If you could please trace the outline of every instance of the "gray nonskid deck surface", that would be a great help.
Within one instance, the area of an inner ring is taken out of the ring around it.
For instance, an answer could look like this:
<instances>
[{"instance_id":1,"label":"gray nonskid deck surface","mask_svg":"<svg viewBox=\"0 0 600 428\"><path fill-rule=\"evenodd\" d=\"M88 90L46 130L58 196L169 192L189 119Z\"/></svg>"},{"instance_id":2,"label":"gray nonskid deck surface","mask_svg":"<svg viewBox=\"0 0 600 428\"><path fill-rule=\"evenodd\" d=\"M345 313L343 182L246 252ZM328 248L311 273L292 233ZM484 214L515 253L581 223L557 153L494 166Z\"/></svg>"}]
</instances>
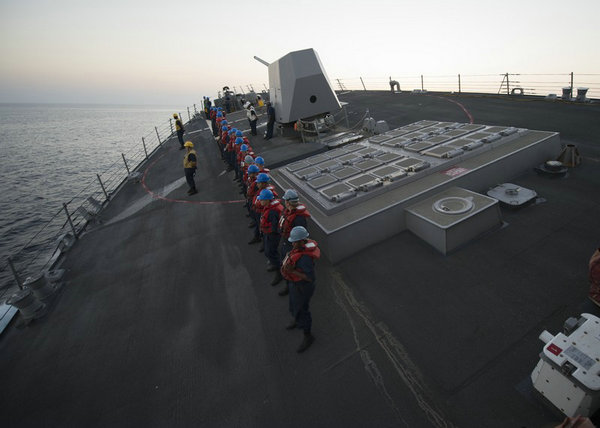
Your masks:
<instances>
[{"instance_id":1,"label":"gray nonskid deck surface","mask_svg":"<svg viewBox=\"0 0 600 428\"><path fill-rule=\"evenodd\" d=\"M566 318L583 312L600 313L587 299L587 260L600 239L598 190L600 150L564 120L565 130L522 123L531 107L469 98L460 100L480 122L562 131L580 143L584 164L570 172L566 179L553 180L530 173L512 182L536 190L546 202L502 214L508 225L444 257L407 231L332 267L324 258L317 263L317 290L313 302L315 344L303 356L294 353L302 334L283 330L288 321L287 300L278 296L265 269L265 257L245 242L252 236L240 204L195 204L158 200L146 203L147 194L140 184L129 183L102 214L102 222L83 237L66 259L67 284L48 317L25 328L10 328L0 340L0 376L3 386L0 412L8 426L56 425L60 426L384 426L538 427L558 419L531 397L527 381L543 344L536 338L544 328L556 333ZM464 112L453 103L434 97L354 93L340 99L351 102L351 118L370 108L376 117L397 126L423 119L465 121ZM187 197L185 184L165 196L172 200L234 201L240 196L220 161L213 138L205 132L193 134L199 152L198 195ZM173 140L151 160L156 162L145 177L149 189L161 189L181 179L181 153ZM494 122L478 118L489 113L489 109L509 112ZM118 216L135 202L141 207L126 218ZM587 123L597 135L599 124Z\"/></svg>"},{"instance_id":2,"label":"gray nonskid deck surface","mask_svg":"<svg viewBox=\"0 0 600 428\"><path fill-rule=\"evenodd\" d=\"M0 342L0 365L3 382L2 419L11 426L25 426L43 423L58 426L326 426L341 424L348 426L395 426L400 419L410 426L424 426L425 418L410 401L391 408L372 380L390 368L369 363L370 376L365 371L364 355L373 342L355 343L354 334L327 281L329 267L325 261L318 267L322 279L313 308L317 341L304 356L294 352L303 337L300 331L287 332L284 328L289 322L287 299L277 296L278 288L271 288L264 255L245 243L251 236L241 203L202 205L154 200L129 217L115 221L119 210L147 196L140 184L128 184L103 214L101 223L90 230L73 249L66 262L68 283L50 315L27 328L8 330ZM229 201L240 199L231 173L220 175L223 170L213 139L207 133L193 138L199 152L198 195L187 197L185 184L166 196L170 199ZM181 155L173 140L156 155L158 159L145 178L149 189L160 189L181 177ZM385 360L375 348L369 355ZM392 383L388 388L403 388Z\"/></svg>"}]
</instances>

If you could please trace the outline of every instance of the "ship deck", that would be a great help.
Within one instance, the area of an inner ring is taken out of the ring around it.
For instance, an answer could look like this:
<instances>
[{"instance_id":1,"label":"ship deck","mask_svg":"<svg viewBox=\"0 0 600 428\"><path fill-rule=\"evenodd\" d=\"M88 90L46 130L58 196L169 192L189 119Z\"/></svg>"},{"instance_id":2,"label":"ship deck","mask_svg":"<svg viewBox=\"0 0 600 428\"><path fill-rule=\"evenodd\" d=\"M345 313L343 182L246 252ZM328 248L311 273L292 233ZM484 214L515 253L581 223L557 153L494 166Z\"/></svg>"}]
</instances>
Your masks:
<instances>
[{"instance_id":1,"label":"ship deck","mask_svg":"<svg viewBox=\"0 0 600 428\"><path fill-rule=\"evenodd\" d=\"M529 172L511 181L537 192L541 200L518 210L502 209L504 226L445 256L406 230L333 265L323 257L317 264L317 290L312 302L314 345L302 355L295 354L303 334L284 330L289 320L287 299L278 296L265 269L265 256L245 243L252 237L232 173L225 173L214 141L202 120L187 127L199 153L198 194L188 198L176 140L169 140L146 165L143 183L127 183L65 257L66 281L46 316L24 327L17 316L0 338L1 424L7 426L268 426L541 427L561 419L534 396L529 378L543 346L538 337L543 329L557 333L566 319L584 312L600 315L600 310L587 299L587 262L600 243L600 107L523 98L397 94L378 92L350 92L339 97L348 104L350 123L359 119L368 107L373 117L395 127L425 119L477 123L560 132L562 142L576 144L584 160L564 178L552 178ZM320 146L294 143L279 138L266 142L260 136L250 138L256 152L264 156L269 167L319 152Z\"/></svg>"}]
</instances>

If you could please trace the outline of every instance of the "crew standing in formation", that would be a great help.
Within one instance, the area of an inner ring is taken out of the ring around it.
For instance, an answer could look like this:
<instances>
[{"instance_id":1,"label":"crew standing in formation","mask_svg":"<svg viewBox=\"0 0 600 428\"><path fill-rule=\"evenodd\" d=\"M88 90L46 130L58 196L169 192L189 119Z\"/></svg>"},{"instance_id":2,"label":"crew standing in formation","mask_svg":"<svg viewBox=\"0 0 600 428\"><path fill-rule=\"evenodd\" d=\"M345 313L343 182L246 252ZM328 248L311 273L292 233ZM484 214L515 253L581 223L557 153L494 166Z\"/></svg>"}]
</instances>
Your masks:
<instances>
[{"instance_id":1,"label":"crew standing in formation","mask_svg":"<svg viewBox=\"0 0 600 428\"><path fill-rule=\"evenodd\" d=\"M273 272L274 276L270 284L275 286L285 279L285 286L277 293L281 296L289 296L288 307L293 319L286 330L301 329L305 335L296 352L302 353L311 346L315 339L311 332L312 322L309 304L315 289L315 278L314 263L320 256L320 251L316 242L309 239L307 220L311 217L306 207L300 204L298 193L292 189L287 190L280 201L276 189L270 183L271 179L263 158L255 154L248 137L244 136L242 131L231 126L222 110L214 106L209 109L212 128L220 149L222 158L228 165L228 171L236 171L234 180L239 181L241 193L245 195L247 215L250 219L249 227L254 233L248 244L260 244L259 251L264 252L267 263L267 271ZM251 103L245 103L245 107L252 135L257 135L256 128L258 117ZM274 110L269 112L274 124ZM272 123L269 132L272 137Z\"/></svg>"}]
</instances>

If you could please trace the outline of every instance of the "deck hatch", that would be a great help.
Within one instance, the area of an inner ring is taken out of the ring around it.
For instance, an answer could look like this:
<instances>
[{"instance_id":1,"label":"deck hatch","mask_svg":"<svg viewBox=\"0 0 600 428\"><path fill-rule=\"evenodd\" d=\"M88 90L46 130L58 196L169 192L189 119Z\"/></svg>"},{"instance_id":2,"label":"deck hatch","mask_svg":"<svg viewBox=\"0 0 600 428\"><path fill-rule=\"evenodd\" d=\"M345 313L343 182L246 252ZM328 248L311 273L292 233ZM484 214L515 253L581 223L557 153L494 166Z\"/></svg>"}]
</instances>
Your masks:
<instances>
[{"instance_id":1,"label":"deck hatch","mask_svg":"<svg viewBox=\"0 0 600 428\"><path fill-rule=\"evenodd\" d=\"M353 167L347 166L332 173L332 175L338 179L343 180L347 178L357 174L361 172L361 170L357 168Z\"/></svg>"},{"instance_id":2,"label":"deck hatch","mask_svg":"<svg viewBox=\"0 0 600 428\"><path fill-rule=\"evenodd\" d=\"M327 174L328 175L323 175L321 176L308 181L308 185L314 189L320 189L318 188L324 187L337 181L337 179L331 175Z\"/></svg>"}]
</instances>

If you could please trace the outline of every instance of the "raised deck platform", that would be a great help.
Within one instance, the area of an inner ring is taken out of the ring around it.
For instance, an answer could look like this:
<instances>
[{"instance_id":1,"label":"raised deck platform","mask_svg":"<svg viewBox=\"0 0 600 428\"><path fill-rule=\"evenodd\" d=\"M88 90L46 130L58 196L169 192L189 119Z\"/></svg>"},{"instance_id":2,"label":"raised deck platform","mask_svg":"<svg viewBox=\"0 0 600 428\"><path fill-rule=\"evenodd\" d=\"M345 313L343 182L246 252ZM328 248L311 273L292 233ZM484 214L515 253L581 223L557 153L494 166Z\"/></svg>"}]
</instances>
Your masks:
<instances>
[{"instance_id":1,"label":"raised deck platform","mask_svg":"<svg viewBox=\"0 0 600 428\"><path fill-rule=\"evenodd\" d=\"M271 173L280 188L294 188L300 192L303 201L313 213L313 219L318 228L313 233L332 262L336 262L406 229L404 209L453 185L477 191L482 191L513 178L547 160L557 158L561 148L558 133L519 129L508 126L492 126L430 121L419 121L370 138L364 141L347 145L277 169Z\"/></svg>"}]
</instances>

